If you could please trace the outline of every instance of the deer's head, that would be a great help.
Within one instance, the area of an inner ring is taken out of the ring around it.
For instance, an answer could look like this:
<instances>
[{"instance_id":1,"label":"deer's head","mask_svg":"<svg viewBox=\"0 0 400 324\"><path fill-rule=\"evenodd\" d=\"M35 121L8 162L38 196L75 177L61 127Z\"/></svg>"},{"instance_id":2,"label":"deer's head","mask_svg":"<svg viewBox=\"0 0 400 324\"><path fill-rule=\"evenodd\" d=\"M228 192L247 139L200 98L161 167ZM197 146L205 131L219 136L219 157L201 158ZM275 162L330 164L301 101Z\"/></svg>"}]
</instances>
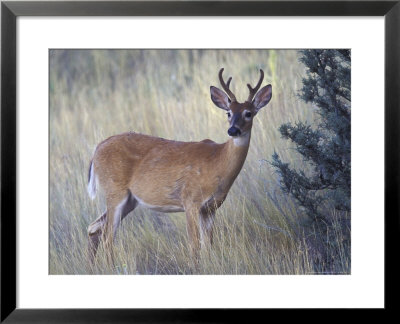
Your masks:
<instances>
[{"instance_id":1,"label":"deer's head","mask_svg":"<svg viewBox=\"0 0 400 324\"><path fill-rule=\"evenodd\" d=\"M224 69L222 68L219 72L219 78L223 91L216 87L210 86L211 98L216 106L227 111L227 113L229 124L228 135L232 137L237 137L246 135L251 129L253 119L260 109L268 104L272 96L272 87L270 84L260 89L264 76L264 72L260 68L260 78L254 89L248 83L247 85L249 89L249 95L247 100L243 103L239 103L229 87L232 78L230 77L226 84L222 75Z\"/></svg>"}]
</instances>

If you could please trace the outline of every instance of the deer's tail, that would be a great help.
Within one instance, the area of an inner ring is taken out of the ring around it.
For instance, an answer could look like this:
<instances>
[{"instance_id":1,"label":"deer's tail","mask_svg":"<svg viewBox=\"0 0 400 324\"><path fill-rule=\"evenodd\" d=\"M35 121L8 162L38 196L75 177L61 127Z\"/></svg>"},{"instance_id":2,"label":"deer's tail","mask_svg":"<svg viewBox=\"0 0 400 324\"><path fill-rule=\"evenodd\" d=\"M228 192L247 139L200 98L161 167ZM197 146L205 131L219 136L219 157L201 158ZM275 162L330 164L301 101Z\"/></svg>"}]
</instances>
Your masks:
<instances>
[{"instance_id":1,"label":"deer's tail","mask_svg":"<svg viewBox=\"0 0 400 324\"><path fill-rule=\"evenodd\" d=\"M97 185L97 176L94 171L93 163L93 159L90 163L88 174L88 184L87 189L89 196L92 200L94 199L96 195Z\"/></svg>"}]
</instances>

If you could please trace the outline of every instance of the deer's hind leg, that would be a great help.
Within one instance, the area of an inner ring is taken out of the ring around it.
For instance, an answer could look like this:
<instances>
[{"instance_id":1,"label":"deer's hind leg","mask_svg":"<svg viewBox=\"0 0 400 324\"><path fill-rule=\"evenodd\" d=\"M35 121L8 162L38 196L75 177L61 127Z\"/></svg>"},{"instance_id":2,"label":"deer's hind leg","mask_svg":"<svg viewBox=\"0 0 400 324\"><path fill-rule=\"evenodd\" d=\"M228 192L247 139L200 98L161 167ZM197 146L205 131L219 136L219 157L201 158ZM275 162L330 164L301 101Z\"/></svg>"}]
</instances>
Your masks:
<instances>
[{"instance_id":1,"label":"deer's hind leg","mask_svg":"<svg viewBox=\"0 0 400 324\"><path fill-rule=\"evenodd\" d=\"M135 209L138 203L129 190L125 197L119 199L119 203L115 203L118 199L109 199L107 201L107 210L88 227L89 245L89 256L91 264L94 265L95 258L100 240L103 239L106 244L106 249L112 260L112 243L121 220L125 218L129 213Z\"/></svg>"},{"instance_id":2,"label":"deer's hind leg","mask_svg":"<svg viewBox=\"0 0 400 324\"><path fill-rule=\"evenodd\" d=\"M101 237L106 223L106 217L107 213L106 210L103 214L88 226L88 238L89 244L88 242L89 257L91 265L93 265L95 260L95 258L100 240Z\"/></svg>"}]
</instances>

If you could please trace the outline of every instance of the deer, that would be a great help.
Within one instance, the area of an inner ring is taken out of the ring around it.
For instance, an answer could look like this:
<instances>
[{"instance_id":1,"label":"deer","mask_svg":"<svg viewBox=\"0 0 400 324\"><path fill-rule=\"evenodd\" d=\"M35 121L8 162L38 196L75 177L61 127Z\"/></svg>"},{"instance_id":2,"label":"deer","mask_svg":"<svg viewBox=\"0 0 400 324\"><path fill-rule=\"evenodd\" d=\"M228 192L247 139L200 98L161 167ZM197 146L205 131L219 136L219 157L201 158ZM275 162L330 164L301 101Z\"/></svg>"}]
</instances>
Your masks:
<instances>
[{"instance_id":1,"label":"deer","mask_svg":"<svg viewBox=\"0 0 400 324\"><path fill-rule=\"evenodd\" d=\"M254 88L248 83L249 94L246 102L240 103L230 88L231 76L226 83L223 78L223 67L218 74L223 91L215 86L210 87L211 100L219 108L227 113L229 139L224 143L220 144L208 139L197 142L186 142L170 140L132 132L128 132L112 136L98 144L89 165L88 184L87 190L91 199L95 199L97 187L101 187L105 195L106 211L88 226L89 254L91 264L94 264L99 243L103 241L105 249L111 256L110 262L113 263L112 253L113 241L121 221L138 206L165 213L178 212L186 212L186 227L191 253L196 258L203 245L213 243L213 226L216 210L222 205L230 189L242 168L248 153L253 120L259 111L271 101L273 87L269 84L260 89L265 74L260 68L260 79Z\"/></svg>"}]
</instances>

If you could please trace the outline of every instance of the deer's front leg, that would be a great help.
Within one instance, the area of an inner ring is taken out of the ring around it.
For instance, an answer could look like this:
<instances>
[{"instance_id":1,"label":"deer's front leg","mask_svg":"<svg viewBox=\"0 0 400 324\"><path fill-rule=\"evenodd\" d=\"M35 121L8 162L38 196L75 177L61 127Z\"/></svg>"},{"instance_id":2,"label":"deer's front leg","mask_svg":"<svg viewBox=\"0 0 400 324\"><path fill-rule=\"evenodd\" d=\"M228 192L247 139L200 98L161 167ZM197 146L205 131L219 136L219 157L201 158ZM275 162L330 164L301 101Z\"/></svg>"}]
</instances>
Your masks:
<instances>
[{"instance_id":1,"label":"deer's front leg","mask_svg":"<svg viewBox=\"0 0 400 324\"><path fill-rule=\"evenodd\" d=\"M194 207L193 207L186 209L187 229L187 230L192 257L197 261L198 261L199 257L200 243L200 239L199 216L200 216L199 209Z\"/></svg>"},{"instance_id":2,"label":"deer's front leg","mask_svg":"<svg viewBox=\"0 0 400 324\"><path fill-rule=\"evenodd\" d=\"M201 245L204 246L211 246L213 241L213 229L215 214L214 212L207 212L209 213L202 212L200 216L200 235Z\"/></svg>"}]
</instances>

